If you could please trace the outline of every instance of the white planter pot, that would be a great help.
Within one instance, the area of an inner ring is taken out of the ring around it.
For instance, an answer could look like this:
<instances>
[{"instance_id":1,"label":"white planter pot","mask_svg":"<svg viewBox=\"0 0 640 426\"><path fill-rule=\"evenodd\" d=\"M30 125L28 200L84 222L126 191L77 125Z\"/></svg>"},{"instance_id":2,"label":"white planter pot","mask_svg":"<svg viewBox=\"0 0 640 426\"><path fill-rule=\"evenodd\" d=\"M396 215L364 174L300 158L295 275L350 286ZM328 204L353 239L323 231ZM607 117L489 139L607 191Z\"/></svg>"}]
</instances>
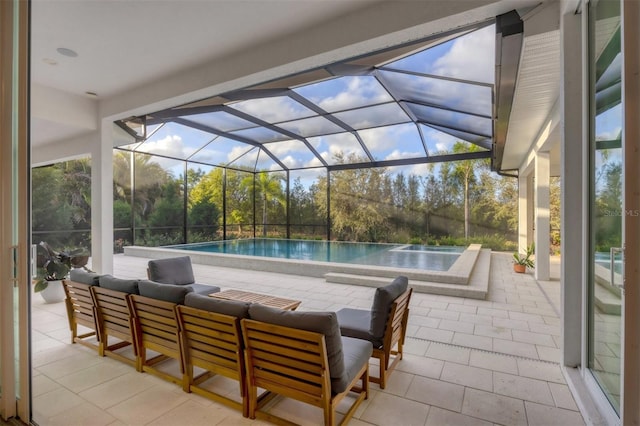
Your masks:
<instances>
[{"instance_id":1,"label":"white planter pot","mask_svg":"<svg viewBox=\"0 0 640 426\"><path fill-rule=\"evenodd\" d=\"M39 292L42 296L46 303L57 303L61 302L65 299L65 295L61 280L55 281L48 281L45 289Z\"/></svg>"}]
</instances>

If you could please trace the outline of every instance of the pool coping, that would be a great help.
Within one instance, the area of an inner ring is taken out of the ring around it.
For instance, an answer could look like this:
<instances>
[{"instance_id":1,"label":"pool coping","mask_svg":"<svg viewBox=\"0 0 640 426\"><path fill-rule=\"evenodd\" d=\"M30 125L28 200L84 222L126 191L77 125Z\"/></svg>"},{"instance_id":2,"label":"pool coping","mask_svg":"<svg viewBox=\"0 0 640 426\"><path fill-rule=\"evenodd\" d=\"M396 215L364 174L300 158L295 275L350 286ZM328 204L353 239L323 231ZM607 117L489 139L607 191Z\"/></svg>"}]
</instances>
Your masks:
<instances>
[{"instance_id":1,"label":"pool coping","mask_svg":"<svg viewBox=\"0 0 640 426\"><path fill-rule=\"evenodd\" d=\"M392 278L402 274L412 280L433 282L449 284L467 285L481 250L481 244L470 244L447 271L432 271L417 269L384 267L372 265L357 265L337 263L249 256L232 254L212 253L163 247L153 247L131 246L124 247L124 255L157 259L188 255L193 263L233 268L290 274L322 278L328 273L340 273Z\"/></svg>"},{"instance_id":2,"label":"pool coping","mask_svg":"<svg viewBox=\"0 0 640 426\"><path fill-rule=\"evenodd\" d=\"M490 273L491 253L491 249L481 249L470 277L467 285L451 284L410 279L409 284L415 292L435 294L448 296L470 298L484 300L488 292ZM326 282L373 287L378 287L387 285L390 278L386 277L367 276L351 274L333 273L329 273L325 275Z\"/></svg>"}]
</instances>

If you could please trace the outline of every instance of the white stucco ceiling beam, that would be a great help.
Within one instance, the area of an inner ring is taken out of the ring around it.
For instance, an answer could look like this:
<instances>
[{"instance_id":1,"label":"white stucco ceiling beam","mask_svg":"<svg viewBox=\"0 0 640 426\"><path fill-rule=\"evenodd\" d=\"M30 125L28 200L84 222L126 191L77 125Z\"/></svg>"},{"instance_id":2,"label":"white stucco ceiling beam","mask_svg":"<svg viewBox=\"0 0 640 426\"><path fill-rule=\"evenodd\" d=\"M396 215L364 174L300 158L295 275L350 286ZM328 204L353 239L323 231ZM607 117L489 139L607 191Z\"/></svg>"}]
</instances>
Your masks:
<instances>
[{"instance_id":1,"label":"white stucco ceiling beam","mask_svg":"<svg viewBox=\"0 0 640 426\"><path fill-rule=\"evenodd\" d=\"M560 33L559 29L560 11L560 2L555 1L542 4L523 16L524 26L524 39L512 110L509 121L508 131L502 161L502 170L518 169L522 171L530 166L530 154L539 148L540 139L551 119L557 112L552 111L557 101L560 87ZM555 155L552 159L551 169L556 169Z\"/></svg>"},{"instance_id":2,"label":"white stucco ceiling beam","mask_svg":"<svg viewBox=\"0 0 640 426\"><path fill-rule=\"evenodd\" d=\"M31 86L31 116L46 120L60 123L66 125L88 130L93 130L97 129L98 119L97 120L98 105L96 100L86 97L76 95L34 83Z\"/></svg>"},{"instance_id":3,"label":"white stucco ceiling beam","mask_svg":"<svg viewBox=\"0 0 640 426\"><path fill-rule=\"evenodd\" d=\"M62 140L71 139L97 130L98 124L98 104L96 100L40 85L32 82L31 89L31 140L33 146L40 146Z\"/></svg>"}]
</instances>

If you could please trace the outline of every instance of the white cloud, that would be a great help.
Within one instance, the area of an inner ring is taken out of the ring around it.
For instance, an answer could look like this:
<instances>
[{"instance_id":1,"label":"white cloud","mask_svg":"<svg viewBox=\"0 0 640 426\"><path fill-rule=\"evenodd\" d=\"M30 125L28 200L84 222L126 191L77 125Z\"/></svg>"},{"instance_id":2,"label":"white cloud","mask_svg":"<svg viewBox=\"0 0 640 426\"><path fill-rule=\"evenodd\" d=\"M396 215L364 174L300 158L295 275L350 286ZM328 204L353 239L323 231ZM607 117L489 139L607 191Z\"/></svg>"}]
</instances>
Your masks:
<instances>
[{"instance_id":1,"label":"white cloud","mask_svg":"<svg viewBox=\"0 0 640 426\"><path fill-rule=\"evenodd\" d=\"M227 154L227 158L226 162L230 162L235 160L242 155L248 151L249 146L239 145L241 146L236 146L231 149Z\"/></svg>"},{"instance_id":2,"label":"white cloud","mask_svg":"<svg viewBox=\"0 0 640 426\"><path fill-rule=\"evenodd\" d=\"M146 152L150 152L165 155L171 155L175 153L175 156L181 156L179 154L184 152L184 146L181 135L171 134L173 135L168 135L161 139L155 140L146 141L140 148Z\"/></svg>"},{"instance_id":3,"label":"white cloud","mask_svg":"<svg viewBox=\"0 0 640 426\"><path fill-rule=\"evenodd\" d=\"M384 104L368 108L363 112L354 113L350 112L339 113L335 114L337 118L341 119L356 129L364 129L383 125L400 123L409 121L409 118L403 110L396 104Z\"/></svg>"},{"instance_id":4,"label":"white cloud","mask_svg":"<svg viewBox=\"0 0 640 426\"><path fill-rule=\"evenodd\" d=\"M349 133L341 133L317 137L308 139L310 143L320 154L325 161L330 164L334 164L335 155L342 154L346 157L353 153L359 156L363 156L364 154L359 144L353 135Z\"/></svg>"},{"instance_id":5,"label":"white cloud","mask_svg":"<svg viewBox=\"0 0 640 426\"><path fill-rule=\"evenodd\" d=\"M329 145L329 154L331 158L335 157L338 154L344 154L346 157L350 153L355 151L351 149L345 149L345 146L338 144L334 143L334 144Z\"/></svg>"},{"instance_id":6,"label":"white cloud","mask_svg":"<svg viewBox=\"0 0 640 426\"><path fill-rule=\"evenodd\" d=\"M206 149L199 152L197 157L197 161L205 163L214 164L214 165L218 163L220 159L223 154L217 151Z\"/></svg>"},{"instance_id":7,"label":"white cloud","mask_svg":"<svg viewBox=\"0 0 640 426\"><path fill-rule=\"evenodd\" d=\"M264 145L266 149L273 153L276 157L282 157L288 154L297 153L305 154L309 154L309 150L303 142L296 140L290 140L286 141L270 143Z\"/></svg>"},{"instance_id":8,"label":"white cloud","mask_svg":"<svg viewBox=\"0 0 640 426\"><path fill-rule=\"evenodd\" d=\"M412 158L423 157L425 153L418 152L414 152L402 151L395 149L397 150L394 150L385 157L384 160L395 160L399 159Z\"/></svg>"},{"instance_id":9,"label":"white cloud","mask_svg":"<svg viewBox=\"0 0 640 426\"><path fill-rule=\"evenodd\" d=\"M398 136L394 135L395 131L388 127L380 127L361 131L359 132L366 146L371 150L376 151L383 148L390 148L390 142L394 140Z\"/></svg>"},{"instance_id":10,"label":"white cloud","mask_svg":"<svg viewBox=\"0 0 640 426\"><path fill-rule=\"evenodd\" d=\"M451 76L458 78L478 81L493 82L494 78L495 54L493 49L495 37L495 26L489 26L455 40L450 50L434 63L433 70L436 73Z\"/></svg>"},{"instance_id":11,"label":"white cloud","mask_svg":"<svg viewBox=\"0 0 640 426\"><path fill-rule=\"evenodd\" d=\"M406 124L402 125L397 125L381 127L358 131L368 148L373 151L386 150L391 149L395 143L411 138L412 139L419 139L415 125L411 124Z\"/></svg>"},{"instance_id":12,"label":"white cloud","mask_svg":"<svg viewBox=\"0 0 640 426\"><path fill-rule=\"evenodd\" d=\"M314 156L312 159L305 164L304 163L304 167L323 167L323 165L320 160L316 157ZM325 152L323 153L319 153L323 158L327 158L324 156L328 153Z\"/></svg>"},{"instance_id":13,"label":"white cloud","mask_svg":"<svg viewBox=\"0 0 640 426\"><path fill-rule=\"evenodd\" d=\"M273 97L269 98L253 99L232 104L230 106L237 109L271 123L283 121L301 117L313 115L308 109L287 97Z\"/></svg>"},{"instance_id":14,"label":"white cloud","mask_svg":"<svg viewBox=\"0 0 640 426\"><path fill-rule=\"evenodd\" d=\"M388 93L380 85L374 77L344 77L344 81L347 81L347 90L340 92L336 96L324 98L319 104L320 107L329 111L338 111L355 107L360 106L391 101L392 99Z\"/></svg>"},{"instance_id":15,"label":"white cloud","mask_svg":"<svg viewBox=\"0 0 640 426\"><path fill-rule=\"evenodd\" d=\"M287 166L289 168L296 168L300 167L302 162L298 159L297 159L290 155L288 155L283 158L281 158L281 162Z\"/></svg>"},{"instance_id":16,"label":"white cloud","mask_svg":"<svg viewBox=\"0 0 640 426\"><path fill-rule=\"evenodd\" d=\"M160 165L164 170L170 170L176 176L183 173L181 161L177 159L186 159L194 150L185 146L181 136L173 134L174 135L168 135L163 138L155 140L148 140L137 150L142 153L156 154L152 160ZM161 156L175 157L176 159L162 157Z\"/></svg>"},{"instance_id":17,"label":"white cloud","mask_svg":"<svg viewBox=\"0 0 640 426\"><path fill-rule=\"evenodd\" d=\"M603 131L599 132L596 136L596 140L600 140L604 141L611 140L615 140L620 136L621 128L620 126L617 127L608 131Z\"/></svg>"},{"instance_id":18,"label":"white cloud","mask_svg":"<svg viewBox=\"0 0 640 426\"><path fill-rule=\"evenodd\" d=\"M423 177L429 173L427 164L415 164L417 165L400 166L388 167L387 170L389 174L393 176L402 173L406 176L413 175Z\"/></svg>"},{"instance_id":19,"label":"white cloud","mask_svg":"<svg viewBox=\"0 0 640 426\"><path fill-rule=\"evenodd\" d=\"M494 78L495 57L493 48L495 39L494 26L490 26L457 39L452 42L448 51L433 62L427 72L432 74L449 76L472 81L493 82ZM491 111L491 92L489 88L468 84L435 79L405 76L401 80L403 91L423 97L433 104L440 104L451 108L489 115ZM443 118L452 125L457 125L463 128L478 118L452 113ZM436 112L427 112L431 114Z\"/></svg>"},{"instance_id":20,"label":"white cloud","mask_svg":"<svg viewBox=\"0 0 640 426\"><path fill-rule=\"evenodd\" d=\"M433 155L437 153L432 152L434 146L438 152L442 151L449 152L451 151L457 139L452 136L445 133L441 132L431 129L424 132L426 141L427 141L427 146L429 150L429 154Z\"/></svg>"}]
</instances>

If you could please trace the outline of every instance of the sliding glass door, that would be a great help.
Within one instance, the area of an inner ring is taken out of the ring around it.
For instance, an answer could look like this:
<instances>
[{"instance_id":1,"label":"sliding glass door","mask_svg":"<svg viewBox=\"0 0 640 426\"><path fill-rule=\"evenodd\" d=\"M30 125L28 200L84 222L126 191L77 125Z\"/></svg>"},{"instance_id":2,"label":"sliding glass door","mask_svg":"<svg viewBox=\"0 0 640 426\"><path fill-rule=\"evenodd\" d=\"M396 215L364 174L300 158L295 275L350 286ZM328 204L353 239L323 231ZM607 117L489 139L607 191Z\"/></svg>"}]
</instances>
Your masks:
<instances>
[{"instance_id":1,"label":"sliding glass door","mask_svg":"<svg viewBox=\"0 0 640 426\"><path fill-rule=\"evenodd\" d=\"M591 117L590 157L590 236L589 325L589 341L588 360L590 370L615 412L620 416L622 386L624 291L623 287L624 261L623 253L625 212L624 193L624 179L625 175L622 138L623 118L623 106L621 101L622 75L620 0L599 0L591 2L589 10L590 96Z\"/></svg>"}]
</instances>

